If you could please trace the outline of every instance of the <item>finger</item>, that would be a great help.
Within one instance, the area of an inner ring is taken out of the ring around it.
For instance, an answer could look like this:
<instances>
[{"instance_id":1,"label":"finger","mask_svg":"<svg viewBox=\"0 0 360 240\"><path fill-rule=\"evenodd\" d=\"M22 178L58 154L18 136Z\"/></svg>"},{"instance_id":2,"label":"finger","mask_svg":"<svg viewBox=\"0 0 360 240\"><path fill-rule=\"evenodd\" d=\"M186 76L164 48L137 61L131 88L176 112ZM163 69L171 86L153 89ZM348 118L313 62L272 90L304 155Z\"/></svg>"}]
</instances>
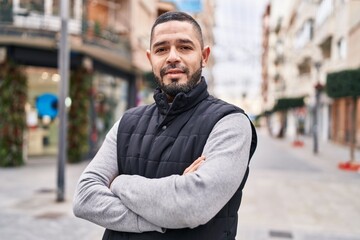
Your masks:
<instances>
[{"instance_id":1,"label":"finger","mask_svg":"<svg viewBox=\"0 0 360 240\"><path fill-rule=\"evenodd\" d=\"M205 158L206 157L202 156L200 157L193 162L188 168L186 168L183 174L186 174L187 173L196 171L199 167L205 160Z\"/></svg>"},{"instance_id":2,"label":"finger","mask_svg":"<svg viewBox=\"0 0 360 240\"><path fill-rule=\"evenodd\" d=\"M186 168L183 174L188 173L190 171L191 171L192 168L197 164L203 160L205 160L205 158L206 157L202 156L200 157L193 162L190 166Z\"/></svg>"},{"instance_id":3,"label":"finger","mask_svg":"<svg viewBox=\"0 0 360 240\"><path fill-rule=\"evenodd\" d=\"M190 171L194 165L198 162L199 162L199 159L196 160L188 167L184 170L184 174Z\"/></svg>"},{"instance_id":4,"label":"finger","mask_svg":"<svg viewBox=\"0 0 360 240\"><path fill-rule=\"evenodd\" d=\"M204 161L203 160L199 162L194 165L193 166L190 170L190 172L194 172L195 171L201 166Z\"/></svg>"}]
</instances>

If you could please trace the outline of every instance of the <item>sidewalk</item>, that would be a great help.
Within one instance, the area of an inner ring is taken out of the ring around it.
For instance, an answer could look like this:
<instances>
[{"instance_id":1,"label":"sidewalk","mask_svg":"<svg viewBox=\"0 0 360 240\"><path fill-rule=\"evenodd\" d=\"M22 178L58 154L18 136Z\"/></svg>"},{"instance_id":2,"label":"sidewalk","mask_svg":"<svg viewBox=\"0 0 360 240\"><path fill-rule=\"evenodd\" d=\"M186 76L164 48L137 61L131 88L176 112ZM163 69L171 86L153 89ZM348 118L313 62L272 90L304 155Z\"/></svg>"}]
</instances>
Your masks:
<instances>
[{"instance_id":1,"label":"sidewalk","mask_svg":"<svg viewBox=\"0 0 360 240\"><path fill-rule=\"evenodd\" d=\"M304 147L292 147L292 139L271 139L263 130L259 129L259 145L251 165L249 178L245 187L243 202L240 209L239 219L238 240L274 240L278 239L309 240L360 240L360 173L347 172L337 169L338 163L348 160L349 148L336 144L319 142L319 154L315 156L312 152L312 138L304 138ZM72 199L77 180L88 162L66 165L66 201L62 203L56 203L56 185L57 161L56 157L44 157L42 158L30 158L25 166L19 168L7 169L0 168L0 239L9 240L83 240L97 240L102 238L103 229L91 223L73 216L72 209ZM360 153L358 149L356 156L360 162Z\"/></svg>"},{"instance_id":2,"label":"sidewalk","mask_svg":"<svg viewBox=\"0 0 360 240\"><path fill-rule=\"evenodd\" d=\"M341 145L341 144L330 141L326 141L318 140L318 153L315 155L313 151L314 147L314 139L310 136L303 136L299 139L303 141L304 145L303 147L295 147L292 145L294 139L289 138L281 139L275 139L280 142L284 142L294 149L297 153L306 159L314 160L320 164L318 165L322 168L339 170L337 164L346 162L350 160L350 147L345 145ZM357 163L360 163L360 149L355 149L355 159Z\"/></svg>"},{"instance_id":3,"label":"sidewalk","mask_svg":"<svg viewBox=\"0 0 360 240\"><path fill-rule=\"evenodd\" d=\"M66 201L61 203L56 202L56 197L57 161L56 157L44 157L40 158L30 158L24 167L9 169L0 168L0 239L10 240L72 240L87 239L92 240L101 239L102 235L103 229L84 220L76 218L72 212L72 199L77 180L88 162L84 162L79 164L66 164L66 181L65 196Z\"/></svg>"},{"instance_id":4,"label":"sidewalk","mask_svg":"<svg viewBox=\"0 0 360 240\"><path fill-rule=\"evenodd\" d=\"M349 152L348 147L335 144L330 142L326 143L322 142L319 145L319 153L315 156L312 151L312 138L303 138L304 147L293 147L291 139L279 139L270 137L263 129L258 129L259 137L259 145L250 165L250 174L244 192L242 204L240 208L237 240L355 240L360 240L360 173L340 170L337 164L348 160ZM359 162L359 149L356 154Z\"/></svg>"}]
</instances>

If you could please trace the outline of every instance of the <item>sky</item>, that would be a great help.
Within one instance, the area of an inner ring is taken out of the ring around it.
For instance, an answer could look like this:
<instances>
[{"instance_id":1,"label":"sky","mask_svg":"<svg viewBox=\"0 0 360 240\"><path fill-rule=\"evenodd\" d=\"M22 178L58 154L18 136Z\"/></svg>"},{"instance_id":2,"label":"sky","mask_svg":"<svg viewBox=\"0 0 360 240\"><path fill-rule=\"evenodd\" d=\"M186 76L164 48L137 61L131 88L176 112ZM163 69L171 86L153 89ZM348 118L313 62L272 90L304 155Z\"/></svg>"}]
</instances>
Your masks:
<instances>
[{"instance_id":1,"label":"sky","mask_svg":"<svg viewBox=\"0 0 360 240\"><path fill-rule=\"evenodd\" d=\"M261 72L261 36L262 32L261 25L261 18L268 0L217 0L215 17L216 21L216 26L214 30L215 40L215 45L212 52L216 60L216 64L213 70L215 85L215 95L220 98L238 105L243 104L244 100L243 96L246 95L247 102L258 101L260 96Z\"/></svg>"}]
</instances>

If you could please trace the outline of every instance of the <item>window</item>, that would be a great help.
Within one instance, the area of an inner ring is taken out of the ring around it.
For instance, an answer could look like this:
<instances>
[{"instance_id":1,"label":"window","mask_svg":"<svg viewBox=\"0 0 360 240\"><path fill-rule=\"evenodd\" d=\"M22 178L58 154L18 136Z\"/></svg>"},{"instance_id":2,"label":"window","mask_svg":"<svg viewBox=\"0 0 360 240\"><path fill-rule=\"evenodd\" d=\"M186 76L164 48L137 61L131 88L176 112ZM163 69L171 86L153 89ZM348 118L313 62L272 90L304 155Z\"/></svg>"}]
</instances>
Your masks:
<instances>
[{"instance_id":1,"label":"window","mask_svg":"<svg viewBox=\"0 0 360 240\"><path fill-rule=\"evenodd\" d=\"M295 44L296 48L300 48L304 47L307 43L313 39L314 35L314 21L313 19L310 19L306 20L302 27L298 32L296 37Z\"/></svg>"},{"instance_id":2,"label":"window","mask_svg":"<svg viewBox=\"0 0 360 240\"><path fill-rule=\"evenodd\" d=\"M29 11L39 13L44 13L44 10L45 0L20 0L20 7Z\"/></svg>"},{"instance_id":3,"label":"window","mask_svg":"<svg viewBox=\"0 0 360 240\"><path fill-rule=\"evenodd\" d=\"M299 75L303 75L310 74L311 70L311 58L307 57L298 65L298 67Z\"/></svg>"},{"instance_id":4,"label":"window","mask_svg":"<svg viewBox=\"0 0 360 240\"><path fill-rule=\"evenodd\" d=\"M20 0L19 2L20 8L25 9L29 12L31 12L41 14L45 14L45 7L47 12L47 13L51 12L51 15L59 16L60 14L60 4L61 0ZM75 4L75 0L69 0L69 16L70 18L74 18Z\"/></svg>"},{"instance_id":5,"label":"window","mask_svg":"<svg viewBox=\"0 0 360 240\"><path fill-rule=\"evenodd\" d=\"M332 55L331 52L332 52L331 45L332 47L333 38L334 37L330 36L326 38L319 46L321 50L323 58L326 59L330 59Z\"/></svg>"},{"instance_id":6,"label":"window","mask_svg":"<svg viewBox=\"0 0 360 240\"><path fill-rule=\"evenodd\" d=\"M337 43L337 47L338 57L340 59L345 59L347 55L347 46L346 41L342 36L342 39L341 37Z\"/></svg>"},{"instance_id":7,"label":"window","mask_svg":"<svg viewBox=\"0 0 360 240\"><path fill-rule=\"evenodd\" d=\"M52 15L59 16L60 16L60 4L61 0L52 0ZM68 13L70 18L74 18L74 14L75 6L74 4L75 0L69 0L69 11Z\"/></svg>"},{"instance_id":8,"label":"window","mask_svg":"<svg viewBox=\"0 0 360 240\"><path fill-rule=\"evenodd\" d=\"M333 11L333 0L322 0L317 11L316 22L317 26L321 25Z\"/></svg>"}]
</instances>

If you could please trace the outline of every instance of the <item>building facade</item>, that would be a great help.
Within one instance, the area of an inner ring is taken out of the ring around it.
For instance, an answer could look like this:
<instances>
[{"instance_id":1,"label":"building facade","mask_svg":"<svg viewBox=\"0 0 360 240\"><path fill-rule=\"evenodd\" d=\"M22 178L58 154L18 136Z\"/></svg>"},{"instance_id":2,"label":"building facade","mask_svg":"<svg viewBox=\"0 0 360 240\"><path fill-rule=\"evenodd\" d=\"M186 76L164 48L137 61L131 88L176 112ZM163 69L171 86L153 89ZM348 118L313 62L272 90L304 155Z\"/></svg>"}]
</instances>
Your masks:
<instances>
[{"instance_id":1,"label":"building facade","mask_svg":"<svg viewBox=\"0 0 360 240\"><path fill-rule=\"evenodd\" d=\"M269 61L263 63L263 72L269 74L263 74L263 97L266 108L270 110L276 99L283 97L303 97L306 104L305 108L290 109L286 114L286 132L288 136L293 136L296 132L299 117L304 118L305 134L312 134L317 133L319 140L324 141L331 140L342 143L348 143L350 134L351 102L350 98L330 99L327 95L325 89L328 74L343 70L360 68L359 49L359 29L360 21L359 12L360 2L355 0L299 0L289 1L289 7L284 11L285 6L274 0L268 5L271 9L270 18L279 19L270 25L269 47L263 49L269 56ZM359 117L357 117L357 126L360 126ZM269 96L274 96L273 101L269 100ZM276 36L271 39L271 35ZM275 55L272 59L271 54Z\"/></svg>"},{"instance_id":2,"label":"building facade","mask_svg":"<svg viewBox=\"0 0 360 240\"><path fill-rule=\"evenodd\" d=\"M175 5L165 3L155 0L69 0L69 14L68 25L70 49L70 76L74 72L78 73L85 69L86 75L75 81L91 81L91 90L87 96L90 105L87 114L90 120L88 128L89 134L89 145L95 150L115 120L119 118L126 109L141 104L144 98L141 94L145 73L150 72L151 68L146 57L146 49L148 49L150 29L153 22L160 13L175 9ZM57 98L61 79L58 70L58 56L59 34L61 25L59 0L10 0L0 2L0 63L12 62L21 67L27 75L28 89L27 110L27 149L29 155L57 154L58 138L58 118L41 113L42 100L46 101L46 96ZM73 103L81 100L72 98ZM74 80L70 77L70 87ZM51 105L56 111L56 103Z\"/></svg>"}]
</instances>

